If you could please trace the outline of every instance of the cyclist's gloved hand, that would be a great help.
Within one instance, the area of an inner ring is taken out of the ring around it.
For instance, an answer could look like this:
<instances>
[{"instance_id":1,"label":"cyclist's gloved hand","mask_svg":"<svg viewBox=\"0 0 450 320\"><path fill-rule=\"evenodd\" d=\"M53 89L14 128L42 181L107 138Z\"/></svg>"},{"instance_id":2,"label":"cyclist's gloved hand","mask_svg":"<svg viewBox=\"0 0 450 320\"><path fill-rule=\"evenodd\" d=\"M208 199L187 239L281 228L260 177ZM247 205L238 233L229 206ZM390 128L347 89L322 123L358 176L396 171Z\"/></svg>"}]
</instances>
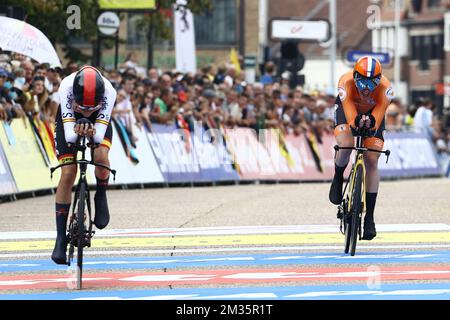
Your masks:
<instances>
[{"instance_id":1,"label":"cyclist's gloved hand","mask_svg":"<svg viewBox=\"0 0 450 320\"><path fill-rule=\"evenodd\" d=\"M360 128L360 129L364 128L365 129L369 129L375 127L376 120L375 120L374 116L370 114L368 115L362 114L358 114L355 119L354 124L356 128Z\"/></svg>"},{"instance_id":2,"label":"cyclist's gloved hand","mask_svg":"<svg viewBox=\"0 0 450 320\"><path fill-rule=\"evenodd\" d=\"M95 128L91 121L85 118L80 118L82 119L77 120L76 124L74 128L75 133L79 134L77 135L91 137L94 135L95 135Z\"/></svg>"}]
</instances>

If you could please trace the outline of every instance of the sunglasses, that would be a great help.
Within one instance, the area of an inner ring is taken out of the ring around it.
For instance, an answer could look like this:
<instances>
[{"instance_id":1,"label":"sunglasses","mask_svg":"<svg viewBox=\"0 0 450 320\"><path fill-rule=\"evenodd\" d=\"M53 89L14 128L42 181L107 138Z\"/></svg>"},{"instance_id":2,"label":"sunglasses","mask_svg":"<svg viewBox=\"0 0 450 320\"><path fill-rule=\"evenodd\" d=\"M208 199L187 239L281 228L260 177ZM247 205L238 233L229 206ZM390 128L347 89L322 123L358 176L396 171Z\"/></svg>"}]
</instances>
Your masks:
<instances>
[{"instance_id":1,"label":"sunglasses","mask_svg":"<svg viewBox=\"0 0 450 320\"><path fill-rule=\"evenodd\" d=\"M78 105L78 108L84 111L91 111L95 110L97 106L84 106Z\"/></svg>"},{"instance_id":2,"label":"sunglasses","mask_svg":"<svg viewBox=\"0 0 450 320\"><path fill-rule=\"evenodd\" d=\"M378 85L379 85L381 78L380 76L372 79L364 78L358 75L356 75L355 78L355 82L357 87L359 91L368 90L371 92L375 90Z\"/></svg>"}]
</instances>

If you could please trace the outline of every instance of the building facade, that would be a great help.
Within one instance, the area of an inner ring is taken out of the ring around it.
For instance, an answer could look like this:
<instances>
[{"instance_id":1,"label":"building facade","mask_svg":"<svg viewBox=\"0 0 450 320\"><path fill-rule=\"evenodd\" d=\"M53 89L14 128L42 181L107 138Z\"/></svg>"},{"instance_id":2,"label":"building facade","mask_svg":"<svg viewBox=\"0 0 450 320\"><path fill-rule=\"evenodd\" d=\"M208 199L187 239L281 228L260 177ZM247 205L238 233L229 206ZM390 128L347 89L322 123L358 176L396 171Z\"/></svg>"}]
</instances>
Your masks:
<instances>
[{"instance_id":1,"label":"building facade","mask_svg":"<svg viewBox=\"0 0 450 320\"><path fill-rule=\"evenodd\" d=\"M405 103L412 104L422 97L429 98L436 104L439 116L445 114L450 105L448 85L450 81L450 17L448 12L450 8L450 0L402 0L401 5L401 15L399 49L402 88L398 94ZM372 41L373 48L382 47L394 51L396 42L394 25L395 9L395 1L379 1L382 9L382 21L379 27L373 30Z\"/></svg>"}]
</instances>

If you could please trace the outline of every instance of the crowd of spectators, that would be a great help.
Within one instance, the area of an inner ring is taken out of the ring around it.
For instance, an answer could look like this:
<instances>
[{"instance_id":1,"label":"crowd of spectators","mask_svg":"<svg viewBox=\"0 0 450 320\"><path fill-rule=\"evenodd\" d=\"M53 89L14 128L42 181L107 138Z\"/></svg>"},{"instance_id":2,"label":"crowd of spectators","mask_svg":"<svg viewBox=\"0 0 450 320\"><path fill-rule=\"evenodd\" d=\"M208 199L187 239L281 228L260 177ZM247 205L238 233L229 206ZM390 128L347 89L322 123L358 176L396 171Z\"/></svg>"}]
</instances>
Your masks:
<instances>
[{"instance_id":1,"label":"crowd of spectators","mask_svg":"<svg viewBox=\"0 0 450 320\"><path fill-rule=\"evenodd\" d=\"M305 91L301 85L291 89L288 76L277 77L275 65L271 62L267 63L264 72L258 82L246 83L244 73L238 73L235 66L231 64L204 67L195 73L184 74L177 71L162 71L156 68L146 69L140 66L134 54L130 54L117 70L101 70L117 90L117 98L113 116L125 125L134 143L133 124L151 130L154 123L180 125L180 121L192 129L195 122L199 122L206 128L225 128L246 127L255 129L276 128L287 134L313 133L320 140L323 134L333 132L333 125L335 96L318 91ZM28 116L38 116L44 121L54 122L59 103L58 90L62 78L69 74L78 70L80 66L75 63L70 63L63 69L35 63L23 55L15 53L11 55L4 53L0 55L0 120L8 120ZM435 107L430 100L420 99L411 106L406 106L396 99L389 106L386 113L386 126L388 130L395 131L407 128L426 132L435 142L439 152L450 153L450 127L434 114Z\"/></svg>"}]
</instances>

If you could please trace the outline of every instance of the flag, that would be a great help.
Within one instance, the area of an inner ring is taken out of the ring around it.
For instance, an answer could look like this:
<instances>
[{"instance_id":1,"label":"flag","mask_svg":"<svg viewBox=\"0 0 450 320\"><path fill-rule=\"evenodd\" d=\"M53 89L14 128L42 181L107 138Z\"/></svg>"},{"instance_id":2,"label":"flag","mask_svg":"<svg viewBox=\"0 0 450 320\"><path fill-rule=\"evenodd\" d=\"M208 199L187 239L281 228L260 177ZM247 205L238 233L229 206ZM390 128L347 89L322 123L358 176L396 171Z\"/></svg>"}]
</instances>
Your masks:
<instances>
[{"instance_id":1,"label":"flag","mask_svg":"<svg viewBox=\"0 0 450 320\"><path fill-rule=\"evenodd\" d=\"M230 52L230 61L235 67L237 75L238 74L240 74L241 70L238 54L234 47L232 48Z\"/></svg>"}]
</instances>

